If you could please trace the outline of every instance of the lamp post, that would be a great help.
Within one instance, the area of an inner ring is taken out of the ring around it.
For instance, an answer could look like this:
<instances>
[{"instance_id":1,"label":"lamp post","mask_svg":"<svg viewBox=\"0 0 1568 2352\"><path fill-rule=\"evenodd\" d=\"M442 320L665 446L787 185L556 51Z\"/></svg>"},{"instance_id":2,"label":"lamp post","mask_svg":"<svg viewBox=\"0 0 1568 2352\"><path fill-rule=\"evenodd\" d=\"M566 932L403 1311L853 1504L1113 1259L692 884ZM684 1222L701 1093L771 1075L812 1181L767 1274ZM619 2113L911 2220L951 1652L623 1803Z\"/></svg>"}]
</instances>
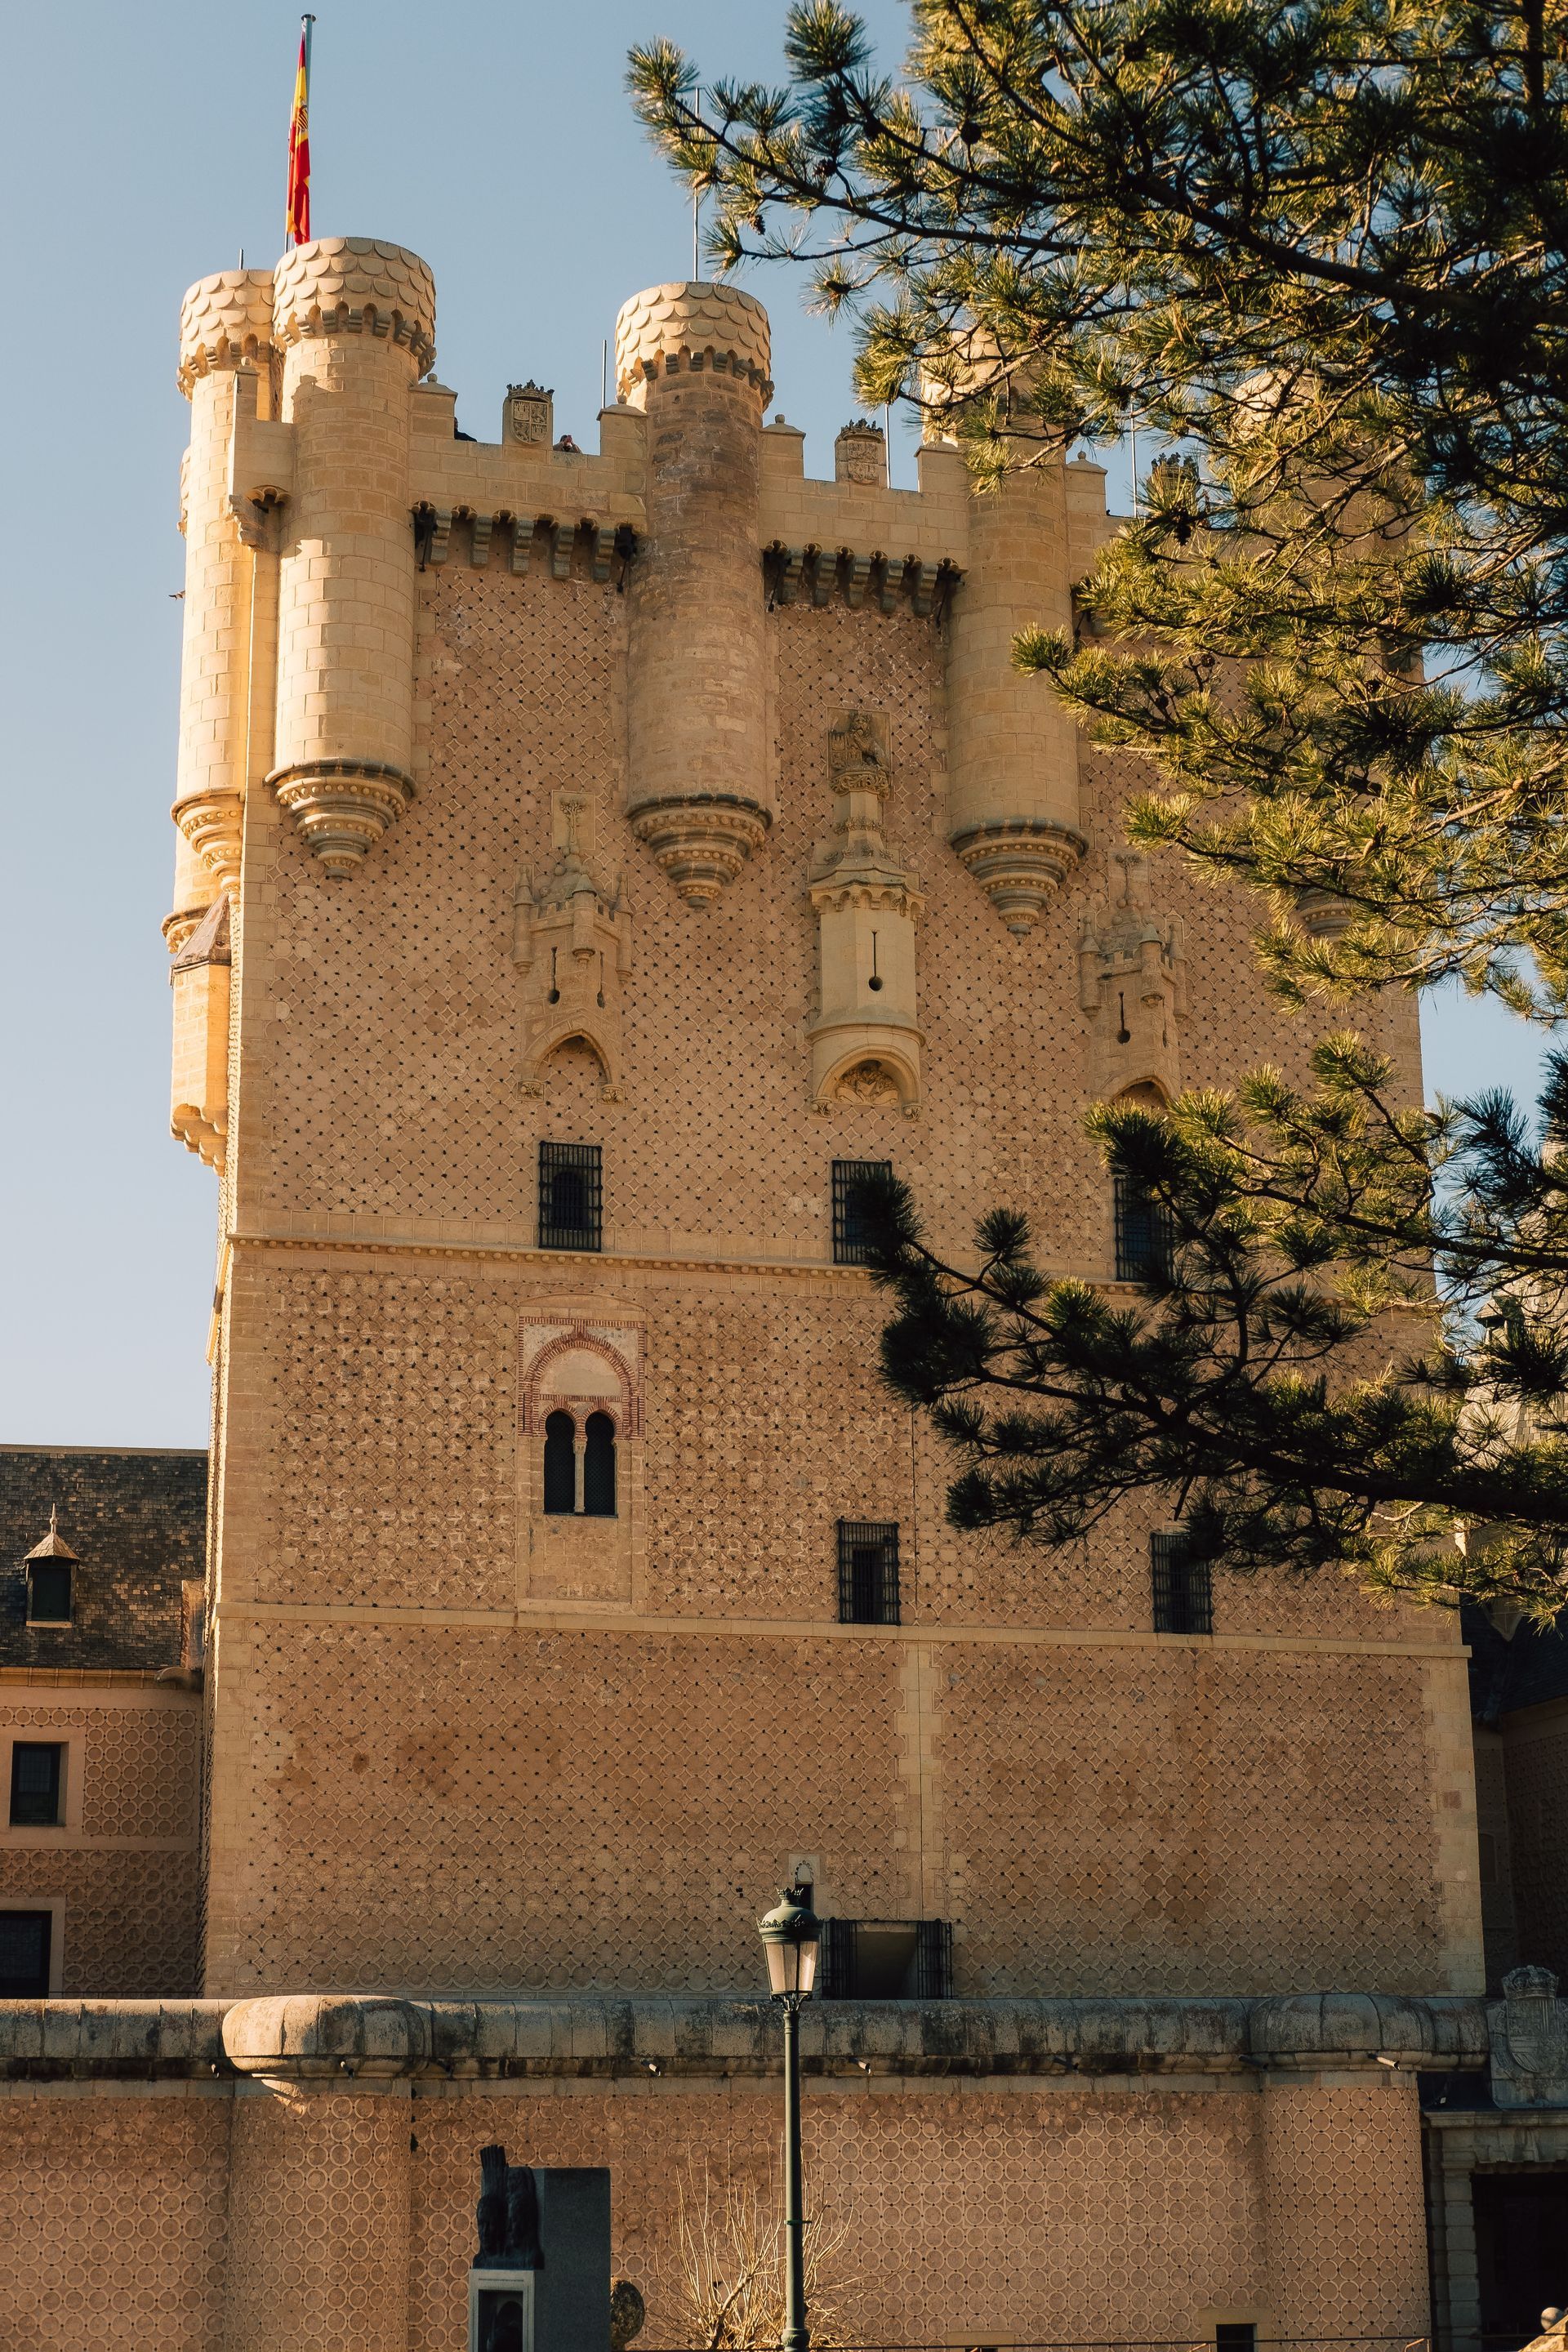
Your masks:
<instances>
[{"instance_id":1,"label":"lamp post","mask_svg":"<svg viewBox=\"0 0 1568 2352\"><path fill-rule=\"evenodd\" d=\"M785 2097L786 2252L785 2311L781 2352L809 2352L805 2302L800 2117L799 2011L815 1988L820 1926L808 1903L809 1889L794 1885L782 1891L779 1905L758 1923L767 1958L772 1996L783 2011Z\"/></svg>"}]
</instances>

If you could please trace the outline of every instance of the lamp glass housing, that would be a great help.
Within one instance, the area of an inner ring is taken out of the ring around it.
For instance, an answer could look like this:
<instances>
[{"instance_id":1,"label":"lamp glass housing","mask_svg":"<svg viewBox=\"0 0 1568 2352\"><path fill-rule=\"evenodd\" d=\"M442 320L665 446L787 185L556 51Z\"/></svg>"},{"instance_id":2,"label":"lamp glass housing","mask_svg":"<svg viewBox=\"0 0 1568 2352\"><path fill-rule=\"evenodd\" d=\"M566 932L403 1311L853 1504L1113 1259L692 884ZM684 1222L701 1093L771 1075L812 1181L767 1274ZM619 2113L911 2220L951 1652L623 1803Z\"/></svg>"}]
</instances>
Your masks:
<instances>
[{"instance_id":1,"label":"lamp glass housing","mask_svg":"<svg viewBox=\"0 0 1568 2352\"><path fill-rule=\"evenodd\" d=\"M809 1998L814 1989L819 1945L820 1924L804 1899L805 1889L785 1889L776 1908L758 1923L767 1958L771 1991L774 1996Z\"/></svg>"}]
</instances>

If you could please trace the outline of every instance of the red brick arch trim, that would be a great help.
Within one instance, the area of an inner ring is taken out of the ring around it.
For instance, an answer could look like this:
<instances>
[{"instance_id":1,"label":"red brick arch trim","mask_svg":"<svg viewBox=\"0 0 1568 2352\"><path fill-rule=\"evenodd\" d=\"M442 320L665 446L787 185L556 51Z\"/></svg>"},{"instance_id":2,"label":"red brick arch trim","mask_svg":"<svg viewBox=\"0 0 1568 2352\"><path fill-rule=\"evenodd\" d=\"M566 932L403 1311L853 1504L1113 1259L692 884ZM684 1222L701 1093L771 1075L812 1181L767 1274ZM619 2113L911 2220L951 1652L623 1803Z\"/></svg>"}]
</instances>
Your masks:
<instances>
[{"instance_id":1,"label":"red brick arch trim","mask_svg":"<svg viewBox=\"0 0 1568 2352\"><path fill-rule=\"evenodd\" d=\"M613 1369L621 1385L621 1399L595 1399L594 1409L607 1411L616 1423L618 1434L628 1439L642 1435L640 1394L632 1370L620 1350L583 1321L575 1321L560 1337L547 1343L533 1360L525 1380L522 1402L524 1433L533 1436L542 1432L545 1414L541 1393L542 1379L551 1363L563 1354L584 1348L603 1357ZM565 1409L565 1399L550 1399L548 1410Z\"/></svg>"}]
</instances>

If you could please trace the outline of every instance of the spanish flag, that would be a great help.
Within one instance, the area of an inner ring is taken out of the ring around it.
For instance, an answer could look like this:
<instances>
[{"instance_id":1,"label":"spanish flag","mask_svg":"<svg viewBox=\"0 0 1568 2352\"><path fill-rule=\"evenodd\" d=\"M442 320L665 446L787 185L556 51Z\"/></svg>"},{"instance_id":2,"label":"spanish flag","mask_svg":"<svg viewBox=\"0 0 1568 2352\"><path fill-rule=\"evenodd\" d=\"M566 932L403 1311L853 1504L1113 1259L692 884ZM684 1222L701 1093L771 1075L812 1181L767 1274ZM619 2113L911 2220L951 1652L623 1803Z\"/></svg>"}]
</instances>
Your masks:
<instances>
[{"instance_id":1,"label":"spanish flag","mask_svg":"<svg viewBox=\"0 0 1568 2352\"><path fill-rule=\"evenodd\" d=\"M310 239L310 198L309 88L312 16L308 14L301 18L301 37L289 131L288 178L286 244L292 247Z\"/></svg>"}]
</instances>

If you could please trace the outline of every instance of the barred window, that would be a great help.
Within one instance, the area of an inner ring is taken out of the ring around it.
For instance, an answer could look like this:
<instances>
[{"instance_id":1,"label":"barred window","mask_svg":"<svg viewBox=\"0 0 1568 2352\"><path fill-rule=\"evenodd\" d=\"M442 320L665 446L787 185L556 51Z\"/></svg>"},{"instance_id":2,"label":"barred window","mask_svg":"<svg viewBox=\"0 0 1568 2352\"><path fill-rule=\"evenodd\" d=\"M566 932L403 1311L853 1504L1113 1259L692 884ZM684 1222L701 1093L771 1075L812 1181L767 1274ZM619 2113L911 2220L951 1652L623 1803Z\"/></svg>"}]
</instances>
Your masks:
<instances>
[{"instance_id":1,"label":"barred window","mask_svg":"<svg viewBox=\"0 0 1568 2352\"><path fill-rule=\"evenodd\" d=\"M57 1826L60 1824L65 1744L19 1741L13 1743L9 1820L11 1826Z\"/></svg>"},{"instance_id":2,"label":"barred window","mask_svg":"<svg viewBox=\"0 0 1568 2352\"><path fill-rule=\"evenodd\" d=\"M1117 1280L1137 1282L1159 1279L1169 1273L1172 1252L1172 1232L1168 1211L1141 1186L1122 1172L1114 1177L1115 1272Z\"/></svg>"},{"instance_id":3,"label":"barred window","mask_svg":"<svg viewBox=\"0 0 1568 2352\"><path fill-rule=\"evenodd\" d=\"M545 1248L595 1252L602 1248L602 1187L601 1146L542 1140L539 1149L539 1246Z\"/></svg>"},{"instance_id":4,"label":"barred window","mask_svg":"<svg viewBox=\"0 0 1568 2352\"><path fill-rule=\"evenodd\" d=\"M833 1255L836 1265L861 1265L868 1262L868 1253L865 1222L860 1211L858 1189L867 1179L891 1177L891 1161L875 1160L835 1160L832 1167Z\"/></svg>"},{"instance_id":5,"label":"barred window","mask_svg":"<svg viewBox=\"0 0 1568 2352\"><path fill-rule=\"evenodd\" d=\"M45 1559L29 1563L27 1578L27 1623L37 1625L68 1625L73 1621L72 1565L68 1562L57 1559Z\"/></svg>"},{"instance_id":6,"label":"barred window","mask_svg":"<svg viewBox=\"0 0 1568 2352\"><path fill-rule=\"evenodd\" d=\"M1154 1631L1163 1633L1207 1635L1213 1632L1211 1569L1208 1560L1192 1559L1186 1532L1179 1528L1153 1531L1150 1539Z\"/></svg>"},{"instance_id":7,"label":"barred window","mask_svg":"<svg viewBox=\"0 0 1568 2352\"><path fill-rule=\"evenodd\" d=\"M933 2000L950 1998L952 1990L952 1929L948 1920L887 1921L830 1918L825 1921L820 1958L818 1991L824 1999L849 2000L890 1999Z\"/></svg>"},{"instance_id":8,"label":"barred window","mask_svg":"<svg viewBox=\"0 0 1568 2352\"><path fill-rule=\"evenodd\" d=\"M896 1624L900 1622L899 1524L837 1521L838 1621L847 1623Z\"/></svg>"},{"instance_id":9,"label":"barred window","mask_svg":"<svg viewBox=\"0 0 1568 2352\"><path fill-rule=\"evenodd\" d=\"M48 1910L0 1910L0 1998L9 1999L46 1997L49 1991L52 1916Z\"/></svg>"}]
</instances>

